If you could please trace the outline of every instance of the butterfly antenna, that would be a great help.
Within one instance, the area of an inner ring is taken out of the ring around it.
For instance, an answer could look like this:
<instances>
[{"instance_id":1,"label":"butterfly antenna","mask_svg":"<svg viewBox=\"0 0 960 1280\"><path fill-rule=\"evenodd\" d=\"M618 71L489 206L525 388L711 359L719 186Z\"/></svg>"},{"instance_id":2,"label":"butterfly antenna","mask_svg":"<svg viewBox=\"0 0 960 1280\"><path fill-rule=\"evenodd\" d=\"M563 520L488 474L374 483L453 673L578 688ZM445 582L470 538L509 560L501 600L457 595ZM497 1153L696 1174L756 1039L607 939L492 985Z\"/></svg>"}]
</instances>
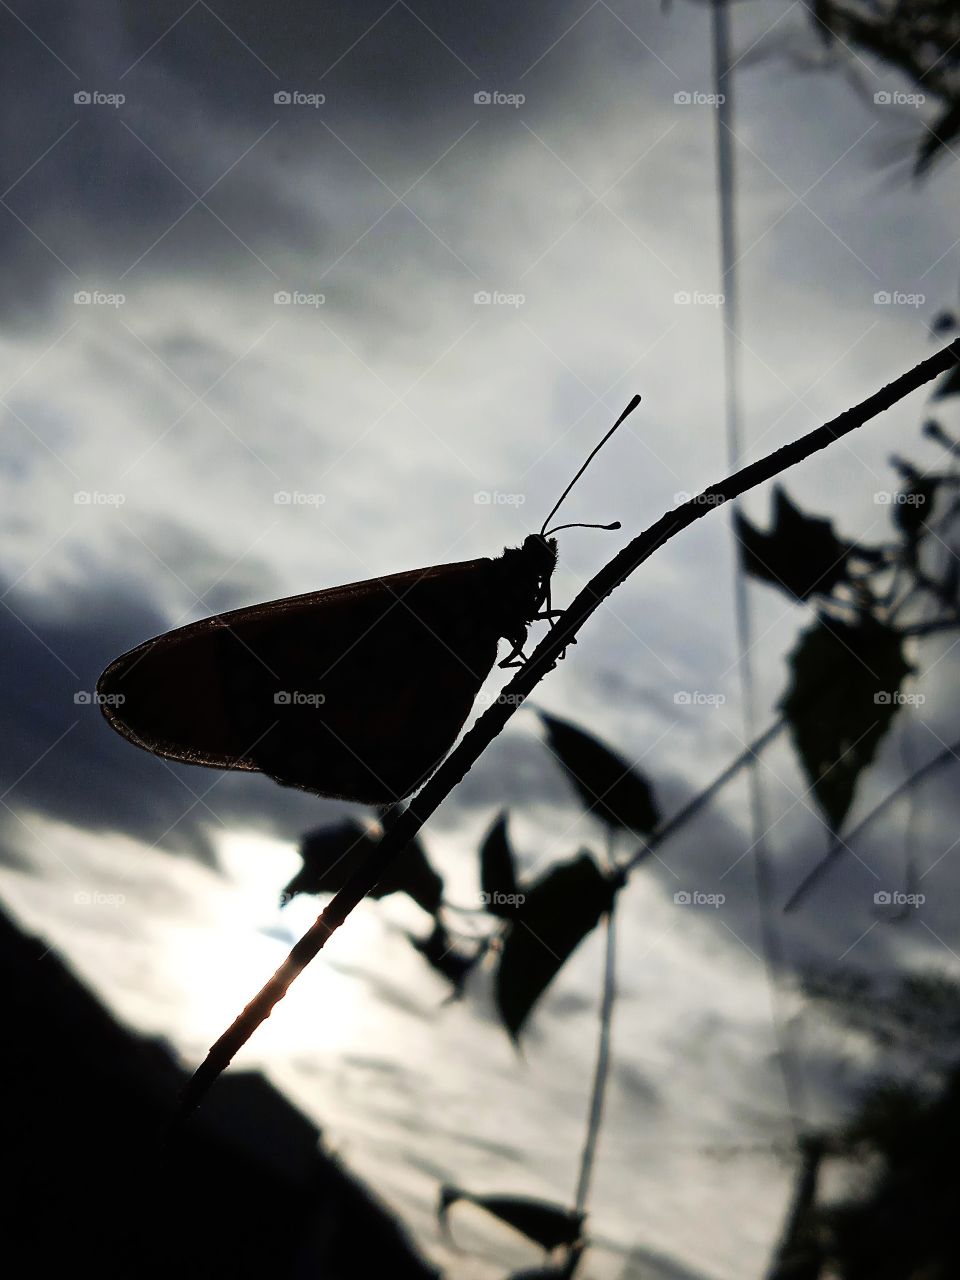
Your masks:
<instances>
[{"instance_id":1,"label":"butterfly antenna","mask_svg":"<svg viewBox=\"0 0 960 1280\"><path fill-rule=\"evenodd\" d=\"M625 420L635 409L642 399L639 395L635 395L617 420L591 452L564 491L544 521L541 530L541 535L545 536L546 527L576 483L584 473L592 460ZM562 526L563 528L572 527L584 527L615 528L620 526L616 524L609 526Z\"/></svg>"},{"instance_id":2,"label":"butterfly antenna","mask_svg":"<svg viewBox=\"0 0 960 1280\"><path fill-rule=\"evenodd\" d=\"M582 523L580 522L567 524L555 527L546 531L542 531L541 536L550 536L554 533L568 529L577 528L591 528L609 531L616 530L621 528L621 522L616 521L608 524Z\"/></svg>"}]
</instances>

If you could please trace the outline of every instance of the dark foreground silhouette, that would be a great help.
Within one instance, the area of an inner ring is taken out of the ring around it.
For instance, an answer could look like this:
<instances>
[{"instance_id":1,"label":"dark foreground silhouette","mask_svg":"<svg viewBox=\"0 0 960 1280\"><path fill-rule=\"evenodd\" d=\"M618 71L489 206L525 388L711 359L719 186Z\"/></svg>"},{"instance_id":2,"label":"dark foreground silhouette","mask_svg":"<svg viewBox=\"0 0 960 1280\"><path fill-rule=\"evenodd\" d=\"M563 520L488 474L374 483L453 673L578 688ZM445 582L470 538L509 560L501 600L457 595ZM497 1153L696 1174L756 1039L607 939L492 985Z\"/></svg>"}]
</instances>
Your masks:
<instances>
[{"instance_id":1,"label":"dark foreground silhouette","mask_svg":"<svg viewBox=\"0 0 960 1280\"><path fill-rule=\"evenodd\" d=\"M3 1198L3 1261L6 1274L57 1276L92 1267L97 1277L264 1277L335 1280L364 1275L437 1280L439 1274L420 1259L394 1218L318 1146L319 1130L256 1073L227 1074L211 1101L174 1140L164 1146L166 1127L185 1076L162 1046L125 1031L41 940L26 936L0 913L0 965L5 993L2 1118L0 1128L7 1188Z\"/></svg>"}]
</instances>

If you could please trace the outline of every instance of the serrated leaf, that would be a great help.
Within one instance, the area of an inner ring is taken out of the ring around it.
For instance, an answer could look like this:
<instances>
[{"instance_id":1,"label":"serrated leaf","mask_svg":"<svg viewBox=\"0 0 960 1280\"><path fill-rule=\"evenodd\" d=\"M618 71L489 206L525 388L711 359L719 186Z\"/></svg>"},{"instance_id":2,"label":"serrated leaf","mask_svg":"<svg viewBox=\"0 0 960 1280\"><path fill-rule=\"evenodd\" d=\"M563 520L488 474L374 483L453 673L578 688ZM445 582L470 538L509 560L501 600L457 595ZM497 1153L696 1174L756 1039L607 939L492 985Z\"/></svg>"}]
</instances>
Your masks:
<instances>
[{"instance_id":1,"label":"serrated leaf","mask_svg":"<svg viewBox=\"0 0 960 1280\"><path fill-rule=\"evenodd\" d=\"M438 1209L438 1222L449 1235L448 1212L451 1206L459 1201L472 1203L515 1229L548 1252L560 1246L570 1246L581 1238L584 1215L560 1205L530 1197L494 1195L484 1196L474 1194L453 1186L441 1187Z\"/></svg>"},{"instance_id":2,"label":"serrated leaf","mask_svg":"<svg viewBox=\"0 0 960 1280\"><path fill-rule=\"evenodd\" d=\"M903 655L901 638L890 628L869 618L854 626L821 617L802 636L790 657L791 681L780 705L790 725L792 739L804 772L818 804L832 830L838 831L851 805L860 773L870 764L897 711L900 686L911 670Z\"/></svg>"},{"instance_id":3,"label":"serrated leaf","mask_svg":"<svg viewBox=\"0 0 960 1280\"><path fill-rule=\"evenodd\" d=\"M518 890L515 868L515 859L507 836L507 813L503 810L484 839L480 852L481 884L484 905L490 914L507 919L515 914Z\"/></svg>"},{"instance_id":4,"label":"serrated leaf","mask_svg":"<svg viewBox=\"0 0 960 1280\"><path fill-rule=\"evenodd\" d=\"M761 531L739 512L734 513L734 530L739 543L741 564L745 573L776 586L798 601L807 601L813 594L829 595L846 576L848 559L853 549L852 545L837 538L830 519L808 516L796 507L779 484L774 490L773 522L769 533Z\"/></svg>"},{"instance_id":5,"label":"serrated leaf","mask_svg":"<svg viewBox=\"0 0 960 1280\"><path fill-rule=\"evenodd\" d=\"M425 939L419 939L412 935L408 935L413 946L436 972L451 984L454 996L460 997L467 979L484 954L484 946L479 947L475 953L467 955L457 950L445 927L437 921L431 934Z\"/></svg>"},{"instance_id":6,"label":"serrated leaf","mask_svg":"<svg viewBox=\"0 0 960 1280\"><path fill-rule=\"evenodd\" d=\"M659 813L651 787L646 778L622 757L593 736L567 722L540 712L540 716L547 730L548 742L578 794L585 808L609 827L639 834L649 834L659 822Z\"/></svg>"},{"instance_id":7,"label":"serrated leaf","mask_svg":"<svg viewBox=\"0 0 960 1280\"><path fill-rule=\"evenodd\" d=\"M511 1037L516 1041L535 1004L581 941L592 931L611 906L617 886L604 876L591 856L584 852L572 861L554 866L538 882L523 888L524 900L519 906L508 934L503 943L495 979L495 997L500 1016Z\"/></svg>"},{"instance_id":8,"label":"serrated leaf","mask_svg":"<svg viewBox=\"0 0 960 1280\"><path fill-rule=\"evenodd\" d=\"M362 864L375 848L380 836L352 818L341 822L320 828L302 838L299 851L304 864L282 892L281 901L284 905L299 894L336 893ZM382 879L370 895L375 900L403 891L434 917L442 904L443 881L430 864L422 845L416 837L387 869Z\"/></svg>"}]
</instances>

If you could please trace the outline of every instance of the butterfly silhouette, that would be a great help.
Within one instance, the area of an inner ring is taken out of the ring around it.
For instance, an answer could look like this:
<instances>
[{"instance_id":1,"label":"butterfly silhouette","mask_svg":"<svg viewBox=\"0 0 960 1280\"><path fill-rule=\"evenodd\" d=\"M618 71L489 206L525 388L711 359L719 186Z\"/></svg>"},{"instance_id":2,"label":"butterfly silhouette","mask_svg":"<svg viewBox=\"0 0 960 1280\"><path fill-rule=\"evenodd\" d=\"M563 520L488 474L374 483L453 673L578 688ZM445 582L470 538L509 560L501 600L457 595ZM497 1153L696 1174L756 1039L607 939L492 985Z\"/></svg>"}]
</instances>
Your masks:
<instances>
[{"instance_id":1,"label":"butterfly silhouette","mask_svg":"<svg viewBox=\"0 0 960 1280\"><path fill-rule=\"evenodd\" d=\"M500 556L426 567L243 608L192 623L145 642L110 663L97 683L98 701L109 724L130 742L166 759L213 768L262 772L281 784L332 797L374 805L391 804L410 794L448 752L470 713L478 691L495 664L501 638L512 646L501 666L520 664L529 623L558 616L550 601L550 580L557 561L557 544L545 526L590 461L639 400L636 396L571 482L540 530Z\"/></svg>"}]
</instances>

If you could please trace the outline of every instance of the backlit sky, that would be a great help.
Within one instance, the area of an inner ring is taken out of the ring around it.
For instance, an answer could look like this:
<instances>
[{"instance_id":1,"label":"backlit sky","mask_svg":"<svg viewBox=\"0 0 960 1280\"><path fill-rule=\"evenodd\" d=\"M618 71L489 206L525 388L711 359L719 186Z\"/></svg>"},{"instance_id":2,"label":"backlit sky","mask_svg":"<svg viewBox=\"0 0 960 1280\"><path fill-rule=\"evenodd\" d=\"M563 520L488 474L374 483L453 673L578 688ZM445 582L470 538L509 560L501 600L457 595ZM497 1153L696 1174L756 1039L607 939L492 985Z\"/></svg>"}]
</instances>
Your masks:
<instances>
[{"instance_id":1,"label":"backlit sky","mask_svg":"<svg viewBox=\"0 0 960 1280\"><path fill-rule=\"evenodd\" d=\"M563 534L553 599L565 602L627 536L724 473L720 311L702 298L719 291L712 106L674 99L711 93L708 12L690 3L525 5L160 3L0 6L3 111L0 483L4 899L28 928L45 936L132 1026L165 1036L193 1063L274 968L317 904L274 909L302 831L344 811L255 778L173 768L128 746L81 700L110 658L164 629L230 607L422 565L497 554L536 528L582 459L635 391L644 402L568 500L565 518L624 522L623 534ZM853 61L854 75L823 72L802 5L758 2L735 7L736 146L745 436L752 459L822 422L930 353L929 318L956 299L958 170L949 157L920 188L908 176L925 109L873 103L873 93L908 88L882 67ZM790 1139L759 946L742 790L735 789L623 897L614 1081L593 1198L591 1276L648 1275L734 1278L761 1273L783 1213L792 1170L763 1152L718 1163L708 1146L766 1147ZM243 1056L265 1065L453 1275L484 1278L533 1261L527 1249L465 1217L464 1256L446 1253L431 1218L438 1182L570 1198L587 1102L601 939L590 938L541 1010L521 1066L492 1018L485 989L453 1008L402 935L428 927L413 906L364 905ZM668 812L724 766L743 744L732 626L732 560L726 516L713 514L667 546L603 607L535 701L603 735L649 774ZM924 865L932 867L923 922L874 928L872 892L899 872L896 823L825 883L807 911L782 922L789 956L885 971L922 963L957 970L948 780L924 792ZM521 712L431 823L425 838L455 902L476 898L476 841L505 804L527 872L598 842L538 739L535 717ZM892 448L935 466L938 451L918 438L922 395L787 477L794 499L868 541L885 531ZM796 765L785 748L763 766L779 898L784 898L825 844ZM902 718L858 797L858 814L956 732L950 658L930 672L925 707ZM825 1032L807 1019L791 1049L810 1124L833 1114L849 1085ZM756 588L760 705L772 710L804 611ZM714 916L673 906L677 888L719 891L728 901ZM723 695L720 705L676 705L680 690ZM924 296L920 305L874 303L878 291ZM765 523L770 493L760 491L746 509Z\"/></svg>"}]
</instances>

